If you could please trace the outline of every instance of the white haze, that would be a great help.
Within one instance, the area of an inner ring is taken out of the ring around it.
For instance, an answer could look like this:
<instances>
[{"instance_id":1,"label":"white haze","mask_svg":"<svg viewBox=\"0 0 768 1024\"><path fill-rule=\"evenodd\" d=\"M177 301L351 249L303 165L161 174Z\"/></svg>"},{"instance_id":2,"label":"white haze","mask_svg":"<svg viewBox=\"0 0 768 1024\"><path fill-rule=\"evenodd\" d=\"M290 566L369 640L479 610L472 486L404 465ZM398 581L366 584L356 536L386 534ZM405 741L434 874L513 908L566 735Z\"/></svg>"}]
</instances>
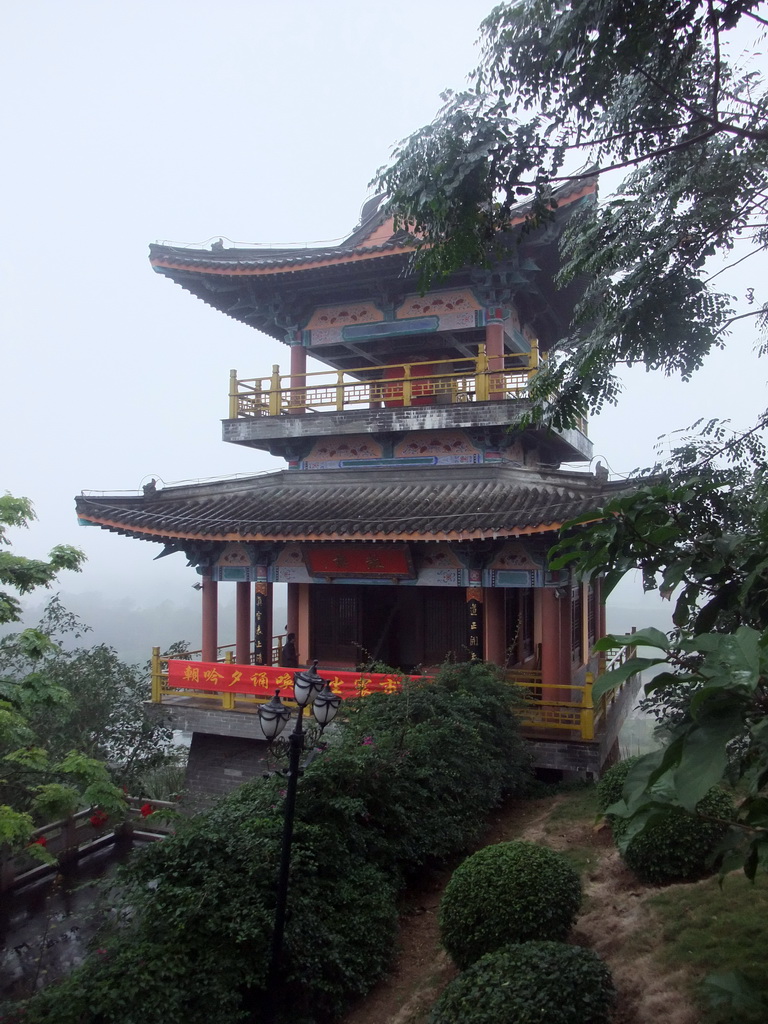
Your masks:
<instances>
[{"instance_id":1,"label":"white haze","mask_svg":"<svg viewBox=\"0 0 768 1024\"><path fill-rule=\"evenodd\" d=\"M76 525L73 498L80 490L135 490L154 476L160 484L282 468L281 460L220 442L220 419L226 415L229 369L254 377L288 364L287 348L214 311L150 270L146 246L155 239L190 243L218 237L245 242L314 242L342 237L355 226L369 181L396 142L432 118L444 87L460 87L477 58L477 27L492 5L488 0L397 0L382 6L351 0L223 0L215 5L194 0L116 4L83 0L28 0L5 5L0 16L4 201L2 219L2 489L33 499L41 522L12 536L18 553L42 557L55 542L83 547L89 559L82 575L63 574L59 586L64 602L93 625L93 642L108 641L133 660L144 660L153 644L199 640L197 578L179 554L153 562L160 547ZM740 428L767 404L747 325L690 385L634 370L627 373L624 400L591 422L596 455L618 475L653 461L656 437L711 415L731 416ZM669 608L638 598L636 584L622 587L608 622L614 629L661 619ZM748 263L731 286L742 295L751 282ZM222 641L228 641L231 617L225 606ZM31 619L41 604L37 595L27 601Z\"/></svg>"}]
</instances>

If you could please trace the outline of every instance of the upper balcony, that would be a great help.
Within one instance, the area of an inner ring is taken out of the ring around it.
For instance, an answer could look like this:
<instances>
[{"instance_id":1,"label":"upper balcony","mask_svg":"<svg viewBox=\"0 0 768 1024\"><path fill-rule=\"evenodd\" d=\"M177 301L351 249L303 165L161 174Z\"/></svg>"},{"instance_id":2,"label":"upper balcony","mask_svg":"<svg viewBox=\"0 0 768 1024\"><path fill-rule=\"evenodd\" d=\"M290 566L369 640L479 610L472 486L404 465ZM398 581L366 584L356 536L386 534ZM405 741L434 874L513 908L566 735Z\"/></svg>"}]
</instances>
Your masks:
<instances>
[{"instance_id":1,"label":"upper balcony","mask_svg":"<svg viewBox=\"0 0 768 1024\"><path fill-rule=\"evenodd\" d=\"M593 453L585 419L574 429L556 431L524 420L533 409L528 387L539 366L539 350L534 346L532 351L489 358L481 344L477 356L443 360L283 374L277 365L268 377L240 379L233 369L230 376L229 418L223 422L223 439L292 459L296 445L316 438L358 434L395 435L416 431L449 429L488 430L505 437L516 424L540 446L546 461L588 461Z\"/></svg>"}]
</instances>

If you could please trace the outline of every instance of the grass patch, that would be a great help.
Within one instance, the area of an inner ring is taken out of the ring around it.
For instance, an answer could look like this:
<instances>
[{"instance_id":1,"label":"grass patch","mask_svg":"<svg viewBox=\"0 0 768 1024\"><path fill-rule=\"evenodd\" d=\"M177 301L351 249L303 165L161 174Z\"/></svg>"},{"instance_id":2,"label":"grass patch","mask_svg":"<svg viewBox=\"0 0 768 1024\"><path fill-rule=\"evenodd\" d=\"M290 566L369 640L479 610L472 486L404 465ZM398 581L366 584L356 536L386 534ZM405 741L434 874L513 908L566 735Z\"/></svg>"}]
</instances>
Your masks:
<instances>
[{"instance_id":1,"label":"grass patch","mask_svg":"<svg viewBox=\"0 0 768 1024\"><path fill-rule=\"evenodd\" d=\"M649 900L649 904L656 913L661 924L661 943L656 954L660 962L673 968L684 968L695 982L700 983L707 974L739 971L768 1001L768 977L765 970L765 952L768 947L768 877L760 875L753 885L743 875L733 874L726 879L721 890L715 878L694 885L670 887ZM700 1024L731 1024L738 1019L739 1024L765 1024L766 1008L753 1013L741 1008L735 1018L733 1009L709 1007L704 991L697 985L694 994L701 1011Z\"/></svg>"},{"instance_id":2,"label":"grass patch","mask_svg":"<svg viewBox=\"0 0 768 1024\"><path fill-rule=\"evenodd\" d=\"M582 876L586 875L596 866L600 855L594 844L592 831L598 814L596 785L591 784L560 790L559 801L553 808L544 826L545 835L553 839L570 833L566 847L556 841L548 843L558 849Z\"/></svg>"},{"instance_id":3,"label":"grass patch","mask_svg":"<svg viewBox=\"0 0 768 1024\"><path fill-rule=\"evenodd\" d=\"M547 829L554 832L561 826L584 822L593 823L598 815L597 790L595 783L590 783L571 790L562 791L562 800L553 809L549 817Z\"/></svg>"}]
</instances>

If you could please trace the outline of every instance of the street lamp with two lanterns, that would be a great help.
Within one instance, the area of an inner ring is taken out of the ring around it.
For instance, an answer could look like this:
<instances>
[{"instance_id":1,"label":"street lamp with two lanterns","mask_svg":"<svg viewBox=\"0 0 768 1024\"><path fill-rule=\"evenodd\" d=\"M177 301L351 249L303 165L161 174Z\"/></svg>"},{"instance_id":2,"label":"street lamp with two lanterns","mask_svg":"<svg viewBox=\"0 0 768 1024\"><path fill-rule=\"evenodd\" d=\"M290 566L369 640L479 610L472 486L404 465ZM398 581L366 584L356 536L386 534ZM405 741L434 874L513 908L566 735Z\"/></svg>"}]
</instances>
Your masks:
<instances>
[{"instance_id":1,"label":"street lamp with two lanterns","mask_svg":"<svg viewBox=\"0 0 768 1024\"><path fill-rule=\"evenodd\" d=\"M284 821L270 965L267 986L267 995L270 1011L274 1006L282 953L297 784L300 771L300 759L304 746L303 710L309 706L322 731L334 718L342 701L341 697L331 691L329 683L321 678L317 672L318 661L314 661L309 669L294 675L294 697L298 710L294 727L289 736L289 763L284 810ZM259 706L258 711L262 731L266 740L271 743L283 732L291 716L291 709L284 705L277 690L269 702Z\"/></svg>"}]
</instances>

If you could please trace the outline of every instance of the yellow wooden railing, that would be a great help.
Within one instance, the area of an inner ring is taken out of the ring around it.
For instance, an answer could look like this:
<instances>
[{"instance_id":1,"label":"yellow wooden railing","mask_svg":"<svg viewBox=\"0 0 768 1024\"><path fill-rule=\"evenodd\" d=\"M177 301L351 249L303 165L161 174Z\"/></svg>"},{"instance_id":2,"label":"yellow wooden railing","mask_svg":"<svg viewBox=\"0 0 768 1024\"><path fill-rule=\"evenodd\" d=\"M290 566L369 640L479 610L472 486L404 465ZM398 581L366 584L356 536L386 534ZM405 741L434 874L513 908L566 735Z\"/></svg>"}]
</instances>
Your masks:
<instances>
[{"instance_id":1,"label":"yellow wooden railing","mask_svg":"<svg viewBox=\"0 0 768 1024\"><path fill-rule=\"evenodd\" d=\"M518 688L527 699L525 705L517 713L524 730L570 732L572 738L588 741L594 739L617 694L604 697L595 706L592 699L593 673L587 673L584 684L543 684L540 670L509 669L504 673L508 683ZM160 655L160 648L154 647L151 660L152 698L153 703L162 703L165 698L191 697L196 700L215 702L216 709L229 710L256 710L256 706L269 698L265 695L225 692L220 690L186 689L168 686L168 658ZM620 649L607 663L610 667L614 667L629 656L626 649ZM233 662L232 648L227 647L220 661ZM193 652L187 659L199 656L199 652Z\"/></svg>"},{"instance_id":2,"label":"yellow wooden railing","mask_svg":"<svg viewBox=\"0 0 768 1024\"><path fill-rule=\"evenodd\" d=\"M605 652L601 652L600 656L598 674L602 675L615 669L637 655L637 646L623 646L613 648ZM607 716L611 706L627 685L632 685L636 677L632 677L613 690L602 695L599 699L594 712L596 723ZM636 632L636 628L632 627L631 633Z\"/></svg>"},{"instance_id":3,"label":"yellow wooden railing","mask_svg":"<svg viewBox=\"0 0 768 1024\"><path fill-rule=\"evenodd\" d=\"M541 671L510 669L505 674L508 682L516 687L526 699L526 703L517 713L521 726L525 729L548 731L553 730L577 733L580 740L593 740L595 735L595 719L592 698L593 676L588 673L584 685L542 683Z\"/></svg>"},{"instance_id":4,"label":"yellow wooden railing","mask_svg":"<svg viewBox=\"0 0 768 1024\"><path fill-rule=\"evenodd\" d=\"M482 401L492 399L518 399L527 397L529 381L539 367L539 350L534 342L531 352L504 356L504 369L492 368L483 344L476 357L342 370L326 370L293 376L282 373L276 364L270 377L239 379L235 370L230 373L229 419L248 418L328 410L343 411L359 407L371 408Z\"/></svg>"}]
</instances>

